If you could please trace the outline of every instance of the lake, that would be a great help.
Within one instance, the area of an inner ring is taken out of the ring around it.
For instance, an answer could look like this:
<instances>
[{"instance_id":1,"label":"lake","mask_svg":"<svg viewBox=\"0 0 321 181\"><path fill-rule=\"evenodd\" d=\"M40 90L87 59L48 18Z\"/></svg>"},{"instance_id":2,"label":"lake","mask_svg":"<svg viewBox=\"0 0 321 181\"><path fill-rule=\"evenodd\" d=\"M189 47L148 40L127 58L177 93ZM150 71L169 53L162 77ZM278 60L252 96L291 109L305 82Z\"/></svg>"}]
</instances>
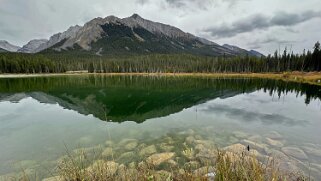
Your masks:
<instances>
[{"instance_id":1,"label":"lake","mask_svg":"<svg viewBox=\"0 0 321 181\"><path fill-rule=\"evenodd\" d=\"M18 174L23 170L28 174L41 179L54 175L57 162L70 152L76 153L77 150L94 151L96 155L127 165L135 166L152 154L164 152L174 152L176 157L172 159L179 164L183 165L193 160L201 165L204 155L199 145L209 145L224 149L232 145L242 144L258 151L260 157L275 156L280 160L280 167L293 170L300 170L321 181L321 141L320 137L321 127L321 87L312 85L261 79L190 77L134 76L80 75L71 76L34 77L24 78L0 78L0 176L0 180ZM187 148L193 148L195 152L194 159L186 159L181 151Z\"/></svg>"}]
</instances>

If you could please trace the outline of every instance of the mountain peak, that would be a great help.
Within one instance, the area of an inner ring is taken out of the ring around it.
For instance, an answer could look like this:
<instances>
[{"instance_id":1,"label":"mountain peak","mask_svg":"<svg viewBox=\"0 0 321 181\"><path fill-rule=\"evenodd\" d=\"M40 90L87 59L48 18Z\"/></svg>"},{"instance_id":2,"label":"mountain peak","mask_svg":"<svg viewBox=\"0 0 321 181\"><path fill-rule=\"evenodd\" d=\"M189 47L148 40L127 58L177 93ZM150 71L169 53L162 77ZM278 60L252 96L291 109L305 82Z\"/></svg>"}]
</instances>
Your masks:
<instances>
[{"instance_id":1,"label":"mountain peak","mask_svg":"<svg viewBox=\"0 0 321 181\"><path fill-rule=\"evenodd\" d=\"M136 19L142 19L142 17L135 13L131 16L131 18Z\"/></svg>"}]
</instances>

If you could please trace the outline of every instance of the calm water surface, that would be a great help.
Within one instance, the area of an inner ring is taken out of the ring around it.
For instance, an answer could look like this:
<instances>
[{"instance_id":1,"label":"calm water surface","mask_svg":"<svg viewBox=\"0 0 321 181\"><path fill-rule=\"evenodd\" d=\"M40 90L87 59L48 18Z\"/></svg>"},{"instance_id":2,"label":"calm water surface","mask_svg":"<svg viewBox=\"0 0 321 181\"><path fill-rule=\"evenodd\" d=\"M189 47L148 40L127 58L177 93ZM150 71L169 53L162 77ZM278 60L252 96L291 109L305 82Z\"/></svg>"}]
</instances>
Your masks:
<instances>
[{"instance_id":1,"label":"calm water surface","mask_svg":"<svg viewBox=\"0 0 321 181\"><path fill-rule=\"evenodd\" d=\"M127 164L144 160L144 156L138 159L136 154L132 157L123 157L122 153L139 153L143 149L151 145L155 146L157 152L172 151L179 157L187 137L191 136L196 139L209 141L220 148L239 143L246 145L254 143L260 146L258 151L264 155L268 155L275 151L286 154L285 166L299 168L306 173L310 173L314 178L321 179L321 141L320 137L321 129L321 87L316 86L278 81L255 79L224 79L179 77L106 76L83 76L72 76L0 79L0 175L7 176L15 175L23 169L29 174L34 175L41 179L52 175L47 171L56 168L57 162L67 151L81 148L96 149L103 151L112 143L117 151L114 158L117 162ZM170 146L168 139L172 140L174 147L164 147L165 144ZM131 148L125 147L128 142L135 142ZM299 153L292 153L299 149Z\"/></svg>"}]
</instances>

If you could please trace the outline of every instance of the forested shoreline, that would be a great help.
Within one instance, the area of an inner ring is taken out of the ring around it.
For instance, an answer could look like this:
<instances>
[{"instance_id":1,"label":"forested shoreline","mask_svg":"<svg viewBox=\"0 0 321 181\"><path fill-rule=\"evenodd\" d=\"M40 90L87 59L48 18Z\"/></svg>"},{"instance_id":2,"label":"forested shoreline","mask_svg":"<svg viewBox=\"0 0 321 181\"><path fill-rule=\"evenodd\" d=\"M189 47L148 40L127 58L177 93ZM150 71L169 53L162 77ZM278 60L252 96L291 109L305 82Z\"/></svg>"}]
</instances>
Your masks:
<instances>
[{"instance_id":1,"label":"forested shoreline","mask_svg":"<svg viewBox=\"0 0 321 181\"><path fill-rule=\"evenodd\" d=\"M295 54L286 50L282 52L276 51L273 55L269 55L265 57L255 57L246 55L242 56L232 57L223 56L219 57L209 57L184 54L155 54L116 56L104 56L90 55L83 52L70 54L66 53L45 53L33 54L11 53L0 53L0 73L63 73L67 71L72 71L87 70L92 73L220 73L235 72L239 73L252 72L256 73L265 72L305 71L321 71L321 55L320 44L318 41L314 46L313 51L305 51L301 54Z\"/></svg>"}]
</instances>

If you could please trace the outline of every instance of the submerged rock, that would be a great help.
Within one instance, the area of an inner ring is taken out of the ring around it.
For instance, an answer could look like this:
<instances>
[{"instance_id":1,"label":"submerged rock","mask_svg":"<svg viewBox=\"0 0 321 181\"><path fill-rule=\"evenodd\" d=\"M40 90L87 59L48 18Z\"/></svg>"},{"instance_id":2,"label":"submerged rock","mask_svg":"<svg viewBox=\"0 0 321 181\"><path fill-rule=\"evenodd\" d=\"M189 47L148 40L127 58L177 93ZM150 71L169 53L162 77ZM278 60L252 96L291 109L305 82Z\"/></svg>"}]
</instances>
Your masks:
<instances>
[{"instance_id":1,"label":"submerged rock","mask_svg":"<svg viewBox=\"0 0 321 181\"><path fill-rule=\"evenodd\" d=\"M113 154L113 149L109 147L107 148L102 152L102 156L107 157L114 155Z\"/></svg>"},{"instance_id":2,"label":"submerged rock","mask_svg":"<svg viewBox=\"0 0 321 181\"><path fill-rule=\"evenodd\" d=\"M196 139L192 136L188 136L187 138L186 136L185 142L190 145L194 144L195 140Z\"/></svg>"},{"instance_id":3,"label":"submerged rock","mask_svg":"<svg viewBox=\"0 0 321 181\"><path fill-rule=\"evenodd\" d=\"M167 153L162 153L154 154L147 158L146 162L149 164L156 166L172 158L175 154L176 153L170 152L165 152Z\"/></svg>"},{"instance_id":4,"label":"submerged rock","mask_svg":"<svg viewBox=\"0 0 321 181\"><path fill-rule=\"evenodd\" d=\"M132 142L137 142L135 143L139 142L135 139L129 139L125 138L127 139L123 139L117 144L121 146L126 145Z\"/></svg>"},{"instance_id":5,"label":"submerged rock","mask_svg":"<svg viewBox=\"0 0 321 181\"><path fill-rule=\"evenodd\" d=\"M265 151L266 146L263 144L258 143L253 141L248 140L245 140L241 141L242 144L246 146L250 146L250 150L253 149L254 149L262 153L266 152Z\"/></svg>"},{"instance_id":6,"label":"submerged rock","mask_svg":"<svg viewBox=\"0 0 321 181\"><path fill-rule=\"evenodd\" d=\"M242 139L247 138L249 135L247 133L239 131L234 131L232 134L237 138Z\"/></svg>"},{"instance_id":7,"label":"submerged rock","mask_svg":"<svg viewBox=\"0 0 321 181\"><path fill-rule=\"evenodd\" d=\"M271 138L269 139L279 140L283 138L283 136L279 133L275 131L272 131L264 135L266 137Z\"/></svg>"},{"instance_id":8,"label":"submerged rock","mask_svg":"<svg viewBox=\"0 0 321 181\"><path fill-rule=\"evenodd\" d=\"M133 141L131 142L126 144L124 148L127 150L131 150L135 149L138 145L138 141Z\"/></svg>"},{"instance_id":9,"label":"submerged rock","mask_svg":"<svg viewBox=\"0 0 321 181\"><path fill-rule=\"evenodd\" d=\"M140 156L147 156L153 154L157 152L155 145L150 145L150 146L143 148L139 153Z\"/></svg>"},{"instance_id":10,"label":"submerged rock","mask_svg":"<svg viewBox=\"0 0 321 181\"><path fill-rule=\"evenodd\" d=\"M314 157L318 157L321 161L321 148L320 150L314 147L312 147L306 146L301 148L309 155L313 156Z\"/></svg>"},{"instance_id":11,"label":"submerged rock","mask_svg":"<svg viewBox=\"0 0 321 181\"><path fill-rule=\"evenodd\" d=\"M114 143L112 142L114 141L108 140L104 143L109 147L113 146Z\"/></svg>"},{"instance_id":12,"label":"submerged rock","mask_svg":"<svg viewBox=\"0 0 321 181\"><path fill-rule=\"evenodd\" d=\"M118 167L119 164L115 162L111 161L98 160L96 161L92 164L92 165L87 168L88 171L94 173L98 171L101 171L108 176L114 175L117 171Z\"/></svg>"},{"instance_id":13,"label":"submerged rock","mask_svg":"<svg viewBox=\"0 0 321 181\"><path fill-rule=\"evenodd\" d=\"M281 149L286 155L291 156L300 160L307 160L308 158L304 151L296 147L284 147Z\"/></svg>"},{"instance_id":14,"label":"submerged rock","mask_svg":"<svg viewBox=\"0 0 321 181\"><path fill-rule=\"evenodd\" d=\"M283 147L284 145L281 141L272 139L270 138L266 138L266 143L272 146L279 147Z\"/></svg>"},{"instance_id":15,"label":"submerged rock","mask_svg":"<svg viewBox=\"0 0 321 181\"><path fill-rule=\"evenodd\" d=\"M120 156L118 159L119 162L121 163L125 163L126 162L127 163L131 161L132 159L136 157L136 154L133 152L126 152L121 155Z\"/></svg>"},{"instance_id":16,"label":"submerged rock","mask_svg":"<svg viewBox=\"0 0 321 181\"><path fill-rule=\"evenodd\" d=\"M238 143L236 144L235 144L228 146L224 148L223 149L223 150L231 152L238 154L241 154L246 151L246 146L243 145L239 143Z\"/></svg>"},{"instance_id":17,"label":"submerged rock","mask_svg":"<svg viewBox=\"0 0 321 181\"><path fill-rule=\"evenodd\" d=\"M174 148L174 146L172 146L166 143L161 143L159 146L159 147L162 151L169 152L173 150Z\"/></svg>"}]
</instances>

